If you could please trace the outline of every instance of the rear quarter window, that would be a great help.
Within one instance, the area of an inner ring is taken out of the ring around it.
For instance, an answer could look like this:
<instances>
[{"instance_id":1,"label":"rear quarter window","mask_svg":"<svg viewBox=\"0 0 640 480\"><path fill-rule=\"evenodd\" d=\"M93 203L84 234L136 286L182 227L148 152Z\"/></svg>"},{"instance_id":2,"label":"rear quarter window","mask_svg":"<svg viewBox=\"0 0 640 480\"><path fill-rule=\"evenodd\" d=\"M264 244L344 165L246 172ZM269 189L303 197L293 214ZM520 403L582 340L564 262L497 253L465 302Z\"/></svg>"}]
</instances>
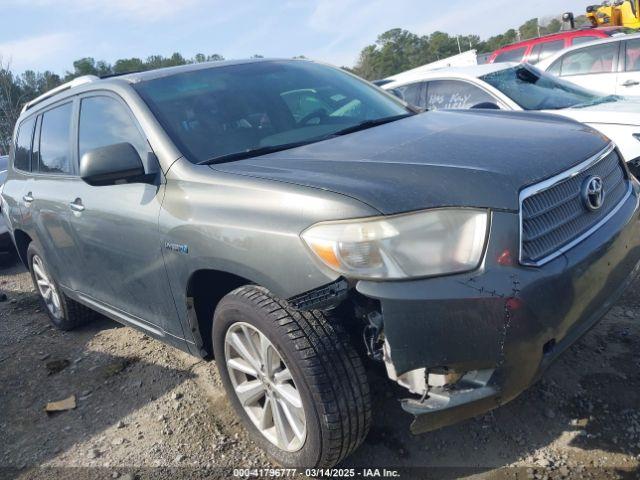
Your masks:
<instances>
[{"instance_id":1,"label":"rear quarter window","mask_svg":"<svg viewBox=\"0 0 640 480\"><path fill-rule=\"evenodd\" d=\"M35 118L31 118L26 120L19 126L16 139L13 164L15 169L25 171L29 171L31 168L31 147L35 122Z\"/></svg>"}]
</instances>

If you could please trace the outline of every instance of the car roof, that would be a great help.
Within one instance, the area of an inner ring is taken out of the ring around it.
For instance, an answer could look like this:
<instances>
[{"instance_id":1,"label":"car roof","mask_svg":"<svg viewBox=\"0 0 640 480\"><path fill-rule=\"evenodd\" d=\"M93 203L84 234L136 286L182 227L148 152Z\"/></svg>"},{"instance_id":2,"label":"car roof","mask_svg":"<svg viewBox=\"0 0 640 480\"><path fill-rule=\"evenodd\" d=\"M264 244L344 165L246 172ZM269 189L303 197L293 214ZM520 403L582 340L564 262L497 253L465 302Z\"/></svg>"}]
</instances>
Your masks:
<instances>
[{"instance_id":1,"label":"car roof","mask_svg":"<svg viewBox=\"0 0 640 480\"><path fill-rule=\"evenodd\" d=\"M504 63L485 64L475 66L453 67L449 67L419 72L407 71L405 76L401 73L389 78L392 81L383 85L382 89L388 89L411 83L437 78L447 77L464 78L470 79L478 77L517 66L520 64L513 62L506 62Z\"/></svg>"},{"instance_id":2,"label":"car roof","mask_svg":"<svg viewBox=\"0 0 640 480\"><path fill-rule=\"evenodd\" d=\"M508 50L516 49L536 43L543 43L540 41L545 41L582 36L587 36L596 32L602 32L609 36L614 34L618 31L622 31L624 27L614 26L607 27L600 27L596 28L592 27L585 27L572 30L568 30L544 35L512 43L499 48L494 51L493 54ZM609 37L602 36L600 38L604 39Z\"/></svg>"},{"instance_id":3,"label":"car roof","mask_svg":"<svg viewBox=\"0 0 640 480\"><path fill-rule=\"evenodd\" d=\"M280 59L276 58L266 59L261 58L257 59L229 60L197 63L138 72L110 75L101 78L93 75L78 77L51 90L25 104L19 118L33 114L29 110L37 111L41 108L33 108L46 106L74 94L80 89L86 90L88 85L97 88L115 82L133 84L186 72L237 65L267 62L312 62L306 59Z\"/></svg>"},{"instance_id":4,"label":"car roof","mask_svg":"<svg viewBox=\"0 0 640 480\"><path fill-rule=\"evenodd\" d=\"M165 77L177 74L200 70L246 64L270 62L296 62L305 61L310 62L310 60L300 59L258 58L255 59L228 60L196 63L163 68L119 75L116 77L132 83L137 83ZM112 78L116 76L108 76L107 78Z\"/></svg>"},{"instance_id":5,"label":"car roof","mask_svg":"<svg viewBox=\"0 0 640 480\"><path fill-rule=\"evenodd\" d=\"M599 39L566 48L539 62L536 66L541 69L544 70L559 58L570 52L591 46L631 40L640 38L640 33L635 33L631 34L628 34Z\"/></svg>"}]
</instances>

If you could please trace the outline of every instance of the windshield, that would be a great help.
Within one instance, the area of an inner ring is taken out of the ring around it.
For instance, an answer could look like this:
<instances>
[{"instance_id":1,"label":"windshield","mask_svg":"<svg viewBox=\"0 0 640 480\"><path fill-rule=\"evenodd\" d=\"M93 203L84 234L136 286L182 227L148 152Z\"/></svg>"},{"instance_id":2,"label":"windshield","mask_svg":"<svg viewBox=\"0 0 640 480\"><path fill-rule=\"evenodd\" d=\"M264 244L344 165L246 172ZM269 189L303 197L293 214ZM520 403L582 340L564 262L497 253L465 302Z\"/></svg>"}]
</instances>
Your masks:
<instances>
[{"instance_id":1,"label":"windshield","mask_svg":"<svg viewBox=\"0 0 640 480\"><path fill-rule=\"evenodd\" d=\"M525 110L550 110L584 106L611 101L617 101L619 97L611 96L605 97L576 85L560 79L529 65L522 64L518 66L494 72L479 78L500 91L515 102Z\"/></svg>"},{"instance_id":2,"label":"windshield","mask_svg":"<svg viewBox=\"0 0 640 480\"><path fill-rule=\"evenodd\" d=\"M202 163L220 158L233 159L235 154L255 150L257 154L321 140L361 124L365 129L387 119L394 119L411 113L402 102L342 70L305 61L263 61L244 64L214 67L176 74L135 84L135 88L152 110L182 152L194 163Z\"/></svg>"}]
</instances>

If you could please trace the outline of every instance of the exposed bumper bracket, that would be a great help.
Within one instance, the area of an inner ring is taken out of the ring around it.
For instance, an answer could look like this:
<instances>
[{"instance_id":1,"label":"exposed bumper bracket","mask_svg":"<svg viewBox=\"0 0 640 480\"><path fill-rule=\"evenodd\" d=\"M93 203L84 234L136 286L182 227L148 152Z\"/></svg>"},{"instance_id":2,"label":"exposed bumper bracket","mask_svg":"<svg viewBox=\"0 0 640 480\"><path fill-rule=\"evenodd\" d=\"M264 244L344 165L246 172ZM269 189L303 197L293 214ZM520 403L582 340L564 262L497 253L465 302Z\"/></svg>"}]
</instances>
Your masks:
<instances>
[{"instance_id":1,"label":"exposed bumper bracket","mask_svg":"<svg viewBox=\"0 0 640 480\"><path fill-rule=\"evenodd\" d=\"M433 388L429 390L429 394L424 400L406 399L402 400L402 409L416 416L411 426L411 432L417 434L432 431L489 410L500 405L500 392L495 386L488 384L494 370L473 371L466 375L452 388Z\"/></svg>"}]
</instances>

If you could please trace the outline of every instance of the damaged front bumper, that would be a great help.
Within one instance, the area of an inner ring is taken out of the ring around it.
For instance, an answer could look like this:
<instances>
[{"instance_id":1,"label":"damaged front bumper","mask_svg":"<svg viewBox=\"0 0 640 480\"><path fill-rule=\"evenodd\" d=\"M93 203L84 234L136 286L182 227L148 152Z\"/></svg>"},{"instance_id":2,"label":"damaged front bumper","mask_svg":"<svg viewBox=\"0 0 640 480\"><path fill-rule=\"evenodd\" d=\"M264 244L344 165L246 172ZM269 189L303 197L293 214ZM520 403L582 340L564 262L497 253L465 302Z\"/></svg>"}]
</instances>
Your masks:
<instances>
[{"instance_id":1,"label":"damaged front bumper","mask_svg":"<svg viewBox=\"0 0 640 480\"><path fill-rule=\"evenodd\" d=\"M612 218L589 237L567 252L541 267L525 267L518 264L519 238L517 214L494 211L485 262L479 270L469 274L401 282L360 281L355 287L363 296L380 301L385 347L385 356L393 378L406 379L419 372L424 384L429 383L430 372L458 372L455 382L450 385L431 386L421 397L402 400L403 409L417 416L411 428L414 433L430 431L486 412L512 399L533 383L552 361L593 326L611 307L634 277L640 263L640 224L638 220L638 194L634 186L634 192Z\"/></svg>"}]
</instances>

